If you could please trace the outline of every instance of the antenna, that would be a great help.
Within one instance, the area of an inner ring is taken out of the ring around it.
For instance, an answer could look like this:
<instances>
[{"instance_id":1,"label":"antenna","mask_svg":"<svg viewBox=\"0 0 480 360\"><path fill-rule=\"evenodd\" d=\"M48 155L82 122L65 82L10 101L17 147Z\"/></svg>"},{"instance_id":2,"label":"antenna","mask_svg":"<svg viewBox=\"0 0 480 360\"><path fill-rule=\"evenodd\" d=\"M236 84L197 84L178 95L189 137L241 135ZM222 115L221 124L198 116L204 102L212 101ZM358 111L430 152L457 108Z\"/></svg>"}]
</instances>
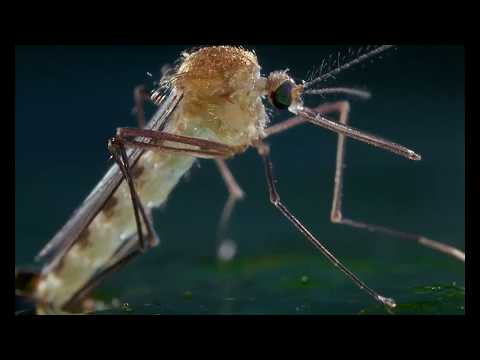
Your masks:
<instances>
[{"instance_id":1,"label":"antenna","mask_svg":"<svg viewBox=\"0 0 480 360\"><path fill-rule=\"evenodd\" d=\"M329 71L329 72L314 79L304 84L305 89L309 88L315 84L324 81L349 68L365 61L372 57L377 55L381 53L394 47L394 45L381 45L373 50L366 53L342 65L339 64L334 70Z\"/></svg>"}]
</instances>

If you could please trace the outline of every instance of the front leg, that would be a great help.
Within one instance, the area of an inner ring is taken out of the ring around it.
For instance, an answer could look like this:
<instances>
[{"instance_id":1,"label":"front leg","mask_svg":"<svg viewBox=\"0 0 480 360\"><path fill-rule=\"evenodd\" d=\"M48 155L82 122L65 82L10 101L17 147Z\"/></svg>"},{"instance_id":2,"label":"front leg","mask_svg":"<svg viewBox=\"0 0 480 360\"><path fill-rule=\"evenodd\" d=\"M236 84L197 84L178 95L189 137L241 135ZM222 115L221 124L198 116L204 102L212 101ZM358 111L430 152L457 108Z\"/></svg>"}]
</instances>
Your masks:
<instances>
[{"instance_id":1,"label":"front leg","mask_svg":"<svg viewBox=\"0 0 480 360\"><path fill-rule=\"evenodd\" d=\"M343 217L342 210L343 183L345 164L345 152L347 138L342 134L338 134L337 152L336 167L334 185L333 199L331 213L331 222L337 224L341 224L366 230L372 232L378 232L383 234L417 242L422 245L444 253L464 262L465 260L465 253L453 247L425 237L424 236L400 231L387 227L367 223ZM347 125L350 106L348 102L344 101L332 104L332 110L336 110L340 115L339 123Z\"/></svg>"},{"instance_id":2,"label":"front leg","mask_svg":"<svg viewBox=\"0 0 480 360\"><path fill-rule=\"evenodd\" d=\"M137 229L140 248L143 251L147 249L142 228L142 220L145 225L149 242L149 246L152 247L158 244L158 239L153 228L150 217L143 205L134 184L126 151L127 147L147 149L153 151L185 153L195 157L218 158L225 158L230 156L236 152L236 149L223 144L200 139L171 134L159 131L140 129L118 128L116 137L110 139L108 148L119 167L128 185L131 197ZM134 138L134 140L129 140L129 138Z\"/></svg>"},{"instance_id":3,"label":"front leg","mask_svg":"<svg viewBox=\"0 0 480 360\"><path fill-rule=\"evenodd\" d=\"M414 241L420 244L449 255L461 261L465 262L465 253L457 248L427 238L423 236L404 232L396 230L386 227L353 220L343 217L342 210L343 180L345 165L345 149L347 137L343 134L338 135L336 168L334 186L334 190L331 214L330 218L332 223L346 225L374 232L379 232L387 235ZM350 109L350 105L348 101L339 101L339 102L323 104L314 109L317 113L322 114L339 113L339 123L344 126L348 125L348 118ZM302 116L297 116L270 127L266 131L267 137L286 131L292 128L310 122Z\"/></svg>"},{"instance_id":4,"label":"front leg","mask_svg":"<svg viewBox=\"0 0 480 360\"><path fill-rule=\"evenodd\" d=\"M131 197L138 234L138 239L140 246L140 251L143 252L147 250L147 245L144 238L141 219L145 225L149 242L148 246L153 247L157 245L159 241L152 224L150 216L144 207L136 190L132 176L130 167L124 144L116 138L114 138L109 140L108 149L121 171L123 176L127 183Z\"/></svg>"},{"instance_id":5,"label":"front leg","mask_svg":"<svg viewBox=\"0 0 480 360\"><path fill-rule=\"evenodd\" d=\"M262 157L264 163L265 171L270 198L270 202L301 232L303 236L313 244L331 263L341 271L361 289L367 293L377 301L391 308L395 308L396 304L394 300L390 298L384 297L368 286L357 276L351 271L330 252L302 223L282 202L276 188L276 180L273 174L273 166L269 155L270 151L268 146L266 144L260 143L257 147L259 155Z\"/></svg>"}]
</instances>

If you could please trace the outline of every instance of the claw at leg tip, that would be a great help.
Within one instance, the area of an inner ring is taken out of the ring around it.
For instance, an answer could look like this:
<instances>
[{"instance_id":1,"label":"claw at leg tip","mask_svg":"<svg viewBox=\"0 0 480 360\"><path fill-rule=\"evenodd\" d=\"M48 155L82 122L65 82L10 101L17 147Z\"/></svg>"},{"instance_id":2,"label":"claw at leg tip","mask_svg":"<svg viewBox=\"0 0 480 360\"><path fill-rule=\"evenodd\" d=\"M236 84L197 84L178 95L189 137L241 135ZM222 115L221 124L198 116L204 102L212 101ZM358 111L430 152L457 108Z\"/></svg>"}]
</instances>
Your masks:
<instances>
[{"instance_id":1,"label":"claw at leg tip","mask_svg":"<svg viewBox=\"0 0 480 360\"><path fill-rule=\"evenodd\" d=\"M378 300L384 304L385 305L392 309L396 308L396 304L395 300L391 298L387 298L382 296L378 296Z\"/></svg>"},{"instance_id":2,"label":"claw at leg tip","mask_svg":"<svg viewBox=\"0 0 480 360\"><path fill-rule=\"evenodd\" d=\"M421 155L416 153L412 151L411 150L409 158L412 160L416 161L420 161L422 158L422 156Z\"/></svg>"}]
</instances>

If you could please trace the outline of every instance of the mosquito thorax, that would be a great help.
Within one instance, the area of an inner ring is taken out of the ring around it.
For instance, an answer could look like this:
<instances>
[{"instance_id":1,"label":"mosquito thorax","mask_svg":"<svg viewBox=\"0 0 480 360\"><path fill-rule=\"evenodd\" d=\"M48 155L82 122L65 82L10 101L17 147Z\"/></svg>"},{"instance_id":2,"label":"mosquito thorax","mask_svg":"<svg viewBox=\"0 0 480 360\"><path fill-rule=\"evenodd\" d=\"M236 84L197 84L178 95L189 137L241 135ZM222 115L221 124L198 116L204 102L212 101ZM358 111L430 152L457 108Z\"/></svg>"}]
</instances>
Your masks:
<instances>
[{"instance_id":1,"label":"mosquito thorax","mask_svg":"<svg viewBox=\"0 0 480 360\"><path fill-rule=\"evenodd\" d=\"M262 137L268 121L268 117L263 104L262 97L265 92L265 82L260 73L260 67L255 53L239 47L225 46L204 47L193 52L184 54L176 72L172 77L171 84L183 94L182 102L178 109L176 128L177 133L187 136L205 138L232 146L249 145L254 141Z\"/></svg>"},{"instance_id":2,"label":"mosquito thorax","mask_svg":"<svg viewBox=\"0 0 480 360\"><path fill-rule=\"evenodd\" d=\"M277 109L282 110L286 110L301 103L301 94L303 90L303 85L297 85L293 79L287 74L288 69L284 71L280 71L272 72L267 79L266 90L270 103Z\"/></svg>"}]
</instances>

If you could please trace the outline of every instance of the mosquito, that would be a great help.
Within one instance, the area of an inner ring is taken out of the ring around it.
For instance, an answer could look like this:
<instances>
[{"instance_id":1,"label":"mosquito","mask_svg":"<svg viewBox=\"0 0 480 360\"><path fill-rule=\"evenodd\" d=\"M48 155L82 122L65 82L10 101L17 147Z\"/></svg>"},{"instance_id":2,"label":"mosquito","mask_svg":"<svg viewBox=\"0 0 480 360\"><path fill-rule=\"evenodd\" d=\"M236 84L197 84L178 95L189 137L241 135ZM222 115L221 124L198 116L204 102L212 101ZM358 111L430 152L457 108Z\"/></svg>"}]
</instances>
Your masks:
<instances>
[{"instance_id":1,"label":"mosquito","mask_svg":"<svg viewBox=\"0 0 480 360\"><path fill-rule=\"evenodd\" d=\"M157 88L150 94L141 86L134 91L139 128L118 128L115 136L108 140L108 150L115 163L64 226L38 254L37 259L46 261L39 272L16 271L16 293L31 297L37 303L37 313L85 312L85 299L102 280L137 256L159 244L159 239L153 227L152 210L163 204L179 181L199 158L215 161L229 193L219 224L219 234L224 234L235 204L245 195L225 161L254 147L263 162L270 203L315 247L356 285L375 300L389 308L397 306L394 299L382 295L366 284L328 249L323 244L283 202L278 191L270 155L271 149L266 140L270 137L300 125L308 123L338 133L336 168L331 215L331 222L411 240L465 262L465 253L454 247L417 235L344 217L342 213L342 199L346 141L351 138L393 153L409 160L420 161L422 156L404 146L349 126L349 101L341 101L321 104L315 108L307 108L302 100L307 95L337 94L367 98L371 95L366 91L344 87L328 88L314 87L350 68L393 48L391 44L371 47L309 81L295 82L287 71L274 71L264 78L255 53L241 47L225 46L203 47L182 54L176 66L165 72ZM290 111L292 117L271 127L266 105L281 111ZM149 122L145 122L144 105L145 101L151 101L159 107Z\"/></svg>"}]
</instances>

